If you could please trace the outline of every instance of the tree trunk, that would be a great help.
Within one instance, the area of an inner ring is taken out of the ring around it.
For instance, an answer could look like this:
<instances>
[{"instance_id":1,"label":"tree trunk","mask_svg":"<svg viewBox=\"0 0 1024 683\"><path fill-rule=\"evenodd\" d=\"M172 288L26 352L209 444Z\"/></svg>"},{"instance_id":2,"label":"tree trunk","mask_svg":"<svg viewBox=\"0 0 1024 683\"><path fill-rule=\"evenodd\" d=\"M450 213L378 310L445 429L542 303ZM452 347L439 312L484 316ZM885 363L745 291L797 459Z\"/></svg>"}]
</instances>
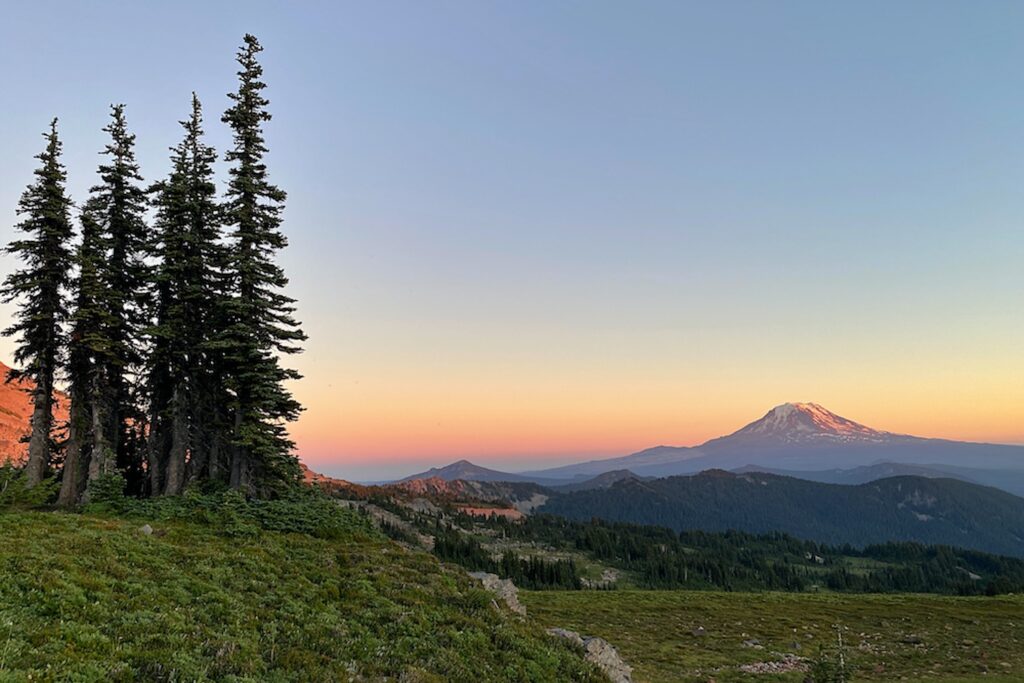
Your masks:
<instances>
[{"instance_id":1,"label":"tree trunk","mask_svg":"<svg viewBox=\"0 0 1024 683\"><path fill-rule=\"evenodd\" d=\"M69 421L69 429L61 487L58 499L58 505L66 507L76 505L80 500L85 488L88 464L87 459L87 451L84 447L84 437L88 430L87 426L88 416L81 400L73 397L71 401Z\"/></svg>"},{"instance_id":2,"label":"tree trunk","mask_svg":"<svg viewBox=\"0 0 1024 683\"><path fill-rule=\"evenodd\" d=\"M229 486L234 489L239 489L248 494L249 480L249 465L246 448L239 443L243 422L242 411L240 407L235 413L234 428L235 443L232 447L231 469Z\"/></svg>"},{"instance_id":3,"label":"tree trunk","mask_svg":"<svg viewBox=\"0 0 1024 683\"><path fill-rule=\"evenodd\" d=\"M164 495L179 495L183 489L186 467L186 457L188 449L188 426L185 413L185 406L180 386L176 386L173 392L172 401L171 434L171 444L166 473Z\"/></svg>"},{"instance_id":4,"label":"tree trunk","mask_svg":"<svg viewBox=\"0 0 1024 683\"><path fill-rule=\"evenodd\" d=\"M103 391L102 382L97 374L93 379L91 408L93 446L88 471L88 481L93 482L101 476L109 473L116 468L115 454L109 439L108 429L107 393Z\"/></svg>"},{"instance_id":5,"label":"tree trunk","mask_svg":"<svg viewBox=\"0 0 1024 683\"><path fill-rule=\"evenodd\" d=\"M33 391L33 412L31 418L31 430L28 459L25 467L26 485L30 488L39 484L42 480L50 463L51 450L52 412L53 397L52 392L52 372L45 366L40 369L36 387Z\"/></svg>"},{"instance_id":6,"label":"tree trunk","mask_svg":"<svg viewBox=\"0 0 1024 683\"><path fill-rule=\"evenodd\" d=\"M193 422L192 433L190 439L190 455L188 465L186 469L186 485L192 482L208 479L212 479L211 453L213 452L212 435L209 425L209 417L201 413L193 406L190 410Z\"/></svg>"},{"instance_id":7,"label":"tree trunk","mask_svg":"<svg viewBox=\"0 0 1024 683\"><path fill-rule=\"evenodd\" d=\"M163 489L164 483L163 450L162 427L159 417L154 413L151 418L147 440L147 463L148 495L156 495Z\"/></svg>"}]
</instances>

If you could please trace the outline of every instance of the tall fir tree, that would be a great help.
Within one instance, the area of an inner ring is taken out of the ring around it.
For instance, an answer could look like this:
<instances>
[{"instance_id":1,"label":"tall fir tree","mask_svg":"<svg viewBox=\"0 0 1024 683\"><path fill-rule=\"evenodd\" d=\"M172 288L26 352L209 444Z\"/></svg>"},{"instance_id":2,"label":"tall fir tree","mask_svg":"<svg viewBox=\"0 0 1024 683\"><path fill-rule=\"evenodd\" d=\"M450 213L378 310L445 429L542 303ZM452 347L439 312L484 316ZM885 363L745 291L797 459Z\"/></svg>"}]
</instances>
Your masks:
<instances>
[{"instance_id":1,"label":"tall fir tree","mask_svg":"<svg viewBox=\"0 0 1024 683\"><path fill-rule=\"evenodd\" d=\"M233 145L225 157L232 164L225 208L225 221L232 231L227 263L232 295L224 305L227 327L217 345L222 348L229 372L227 384L231 394L232 433L229 485L256 494L272 493L275 487L298 477L298 465L285 424L297 418L302 408L285 386L286 381L300 378L297 372L282 366L280 356L299 352L305 337L293 315L294 301L282 292L288 281L274 257L288 243L280 228L285 192L270 183L264 159L267 151L261 125L272 117L265 109L269 102L263 95L262 68L256 57L263 50L255 37L247 34L236 58L240 66L238 91L228 95L234 103L221 118L233 130Z\"/></svg>"},{"instance_id":2,"label":"tall fir tree","mask_svg":"<svg viewBox=\"0 0 1024 683\"><path fill-rule=\"evenodd\" d=\"M104 151L109 160L99 167L100 183L93 187L85 210L98 227L98 244L102 245L105 257L98 270L102 285L96 305L103 311L103 327L96 331L93 347L95 354L90 394L92 452L89 465L88 478L90 482L105 474L119 471L125 475L131 493L141 493L144 487L143 442L141 435L145 425L145 413L141 407L136 378L141 371L146 343L144 333L150 308L151 269L146 260L150 242L145 216L147 197L134 153L135 136L127 131L123 104L111 106L111 122L104 129L111 137Z\"/></svg>"},{"instance_id":3,"label":"tall fir tree","mask_svg":"<svg viewBox=\"0 0 1024 683\"><path fill-rule=\"evenodd\" d=\"M65 352L66 336L64 326L69 314L66 297L72 265L72 225L70 219L71 202L66 193L66 173L61 162L62 147L57 131L57 119L52 120L49 132L45 133L46 147L36 158L42 163L35 173L35 182L28 187L20 199L18 211L24 218L16 227L24 235L8 244L6 252L17 257L23 266L6 277L0 292L4 302L21 301L15 322L2 333L17 338L14 360L22 369L10 371L7 380L25 378L33 382L31 426L28 458L25 469L27 486L35 486L45 477L54 451L53 430L54 382Z\"/></svg>"},{"instance_id":4,"label":"tall fir tree","mask_svg":"<svg viewBox=\"0 0 1024 683\"><path fill-rule=\"evenodd\" d=\"M68 435L58 503L63 506L71 506L80 502L86 489L94 449L93 426L95 418L102 414L93 410L93 397L102 391L106 383L104 370L110 359L108 334L111 324L106 285L103 274L107 258L106 241L103 237L97 215L100 208L94 200L84 206L81 217L81 239L75 257L77 276L74 283L74 308L71 318L67 374L70 401ZM114 472L114 458L109 458L98 464L94 477Z\"/></svg>"},{"instance_id":5,"label":"tall fir tree","mask_svg":"<svg viewBox=\"0 0 1024 683\"><path fill-rule=\"evenodd\" d=\"M211 342L215 330L222 277L218 269L223 263L220 216L214 179L215 150L203 143L202 112L198 98L193 93L191 118L182 122L186 134L182 142L172 149L172 171L169 177L152 188L157 209L155 254L159 260L155 268L156 299L155 324L150 331L152 342L149 363L148 394L150 403L149 470L151 492L169 495L180 493L188 478L202 478L207 474L211 439L215 438L206 411L210 402L205 395L214 386L209 377L216 362Z\"/></svg>"}]
</instances>

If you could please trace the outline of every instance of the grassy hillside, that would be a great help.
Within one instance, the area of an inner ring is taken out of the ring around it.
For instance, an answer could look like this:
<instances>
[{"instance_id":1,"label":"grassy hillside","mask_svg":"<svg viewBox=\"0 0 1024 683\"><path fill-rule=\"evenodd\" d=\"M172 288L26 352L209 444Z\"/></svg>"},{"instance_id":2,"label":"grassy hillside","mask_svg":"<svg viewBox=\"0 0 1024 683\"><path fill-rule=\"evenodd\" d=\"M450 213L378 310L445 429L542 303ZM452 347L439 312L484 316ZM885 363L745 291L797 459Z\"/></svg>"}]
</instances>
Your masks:
<instances>
[{"instance_id":1,"label":"grassy hillside","mask_svg":"<svg viewBox=\"0 0 1024 683\"><path fill-rule=\"evenodd\" d=\"M664 526L677 530L723 531L733 529L754 533L784 532L800 538L836 545L848 543L859 546L890 541L910 541L963 547L1024 558L1024 499L1001 491L951 479L931 479L920 477L894 477L856 486L828 484L761 473L736 475L721 471L710 471L690 477L672 477L648 481L625 480L603 490L578 492L552 497L539 511L581 520L600 519Z\"/></svg>"},{"instance_id":2,"label":"grassy hillside","mask_svg":"<svg viewBox=\"0 0 1024 683\"><path fill-rule=\"evenodd\" d=\"M966 598L920 595L755 594L678 591L630 591L598 592L526 592L522 597L532 614L549 625L561 625L610 640L633 666L636 683L757 681L803 681L804 674L795 672L773 676L740 672L738 666L780 659L777 653L817 658L819 644L834 649L836 638L835 624L841 624L847 645L845 655L857 680L966 681L1020 681L1024 666L1024 597Z\"/></svg>"},{"instance_id":3,"label":"grassy hillside","mask_svg":"<svg viewBox=\"0 0 1024 683\"><path fill-rule=\"evenodd\" d=\"M355 513L346 525L332 527L331 539L247 528L244 535L225 535L224 525L46 512L0 513L0 681L204 681L346 681L401 677L401 681L555 681L599 679L573 652L548 638L537 626L494 609L491 595L477 588L459 571L445 569L428 554L408 551L376 535ZM145 536L138 528L148 520L157 532Z\"/></svg>"}]
</instances>

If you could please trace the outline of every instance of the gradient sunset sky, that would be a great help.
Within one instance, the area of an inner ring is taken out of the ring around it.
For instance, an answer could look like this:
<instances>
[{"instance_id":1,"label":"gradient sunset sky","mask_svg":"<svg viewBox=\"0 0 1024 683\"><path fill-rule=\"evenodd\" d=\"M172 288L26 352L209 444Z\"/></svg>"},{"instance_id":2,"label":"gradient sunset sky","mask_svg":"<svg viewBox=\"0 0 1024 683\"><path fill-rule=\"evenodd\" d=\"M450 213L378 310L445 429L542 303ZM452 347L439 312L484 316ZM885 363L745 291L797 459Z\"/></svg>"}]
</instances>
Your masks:
<instances>
[{"instance_id":1,"label":"gradient sunset sky","mask_svg":"<svg viewBox=\"0 0 1024 683\"><path fill-rule=\"evenodd\" d=\"M10 240L17 197L28 182L50 117L60 116L72 195L81 203L94 179L110 102L125 102L147 182L168 172L167 148L177 142L193 88L205 102L209 138L222 154L229 139L219 117L234 86L234 52L245 31L260 37L273 119L267 127L272 179L289 192L285 228L292 245L281 255L310 341L295 365L307 376L293 388L308 410L292 430L302 458L318 471L355 480L386 478L465 457L496 468L530 469L668 444L689 445L735 430L783 401L812 401L875 428L927 436L1024 444L1024 4L1008 2L460 2L32 2L6 5L0 25L0 242ZM10 361L12 344L3 340L0 359Z\"/></svg>"}]
</instances>

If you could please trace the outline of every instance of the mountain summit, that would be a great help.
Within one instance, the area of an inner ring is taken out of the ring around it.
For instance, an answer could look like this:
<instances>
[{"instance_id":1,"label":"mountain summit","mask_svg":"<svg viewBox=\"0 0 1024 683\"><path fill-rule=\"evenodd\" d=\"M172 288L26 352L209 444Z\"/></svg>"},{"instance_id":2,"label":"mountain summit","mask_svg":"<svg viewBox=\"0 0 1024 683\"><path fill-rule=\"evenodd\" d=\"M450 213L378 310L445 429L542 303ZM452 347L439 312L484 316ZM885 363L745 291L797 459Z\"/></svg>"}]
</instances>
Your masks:
<instances>
[{"instance_id":1,"label":"mountain summit","mask_svg":"<svg viewBox=\"0 0 1024 683\"><path fill-rule=\"evenodd\" d=\"M922 438L898 433L876 430L836 414L816 403L784 403L773 408L762 417L732 433L692 447L658 446L620 457L574 464L524 474L538 478L576 479L593 477L612 470L627 469L640 477L660 477L689 474L711 469L727 470L751 465L783 470L817 471L868 466L881 462L924 465L942 465L1024 472L1024 447Z\"/></svg>"},{"instance_id":2,"label":"mountain summit","mask_svg":"<svg viewBox=\"0 0 1024 683\"><path fill-rule=\"evenodd\" d=\"M398 481L403 482L435 478L447 481L461 480L472 481L529 481L526 478L513 474L498 471L479 466L467 460L463 459L440 468L432 468L424 472L412 475Z\"/></svg>"},{"instance_id":3,"label":"mountain summit","mask_svg":"<svg viewBox=\"0 0 1024 683\"><path fill-rule=\"evenodd\" d=\"M815 403L785 403L773 408L760 419L747 425L724 439L746 439L779 443L797 443L821 440L830 440L836 442L861 442L880 443L898 435L873 429L838 415Z\"/></svg>"}]
</instances>

